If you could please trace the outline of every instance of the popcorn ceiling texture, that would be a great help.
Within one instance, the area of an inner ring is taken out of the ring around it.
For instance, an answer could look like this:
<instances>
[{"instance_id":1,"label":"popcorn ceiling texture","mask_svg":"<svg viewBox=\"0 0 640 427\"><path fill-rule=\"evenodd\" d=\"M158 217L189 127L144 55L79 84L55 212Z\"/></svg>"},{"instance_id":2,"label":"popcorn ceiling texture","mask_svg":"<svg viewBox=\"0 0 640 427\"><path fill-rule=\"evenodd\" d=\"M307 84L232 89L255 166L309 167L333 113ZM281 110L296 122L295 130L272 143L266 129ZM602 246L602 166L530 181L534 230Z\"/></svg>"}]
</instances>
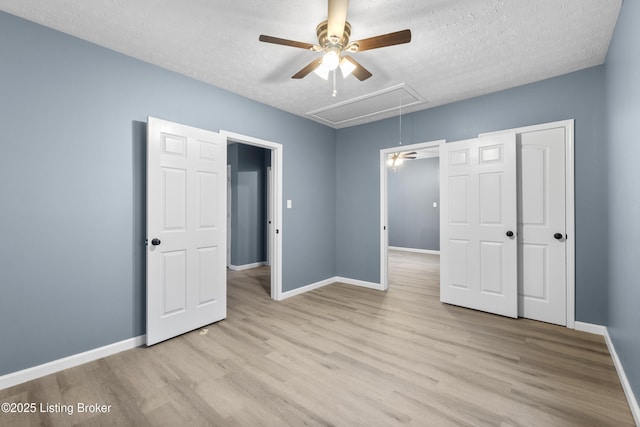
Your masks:
<instances>
[{"instance_id":1,"label":"popcorn ceiling texture","mask_svg":"<svg viewBox=\"0 0 640 427\"><path fill-rule=\"evenodd\" d=\"M354 0L350 2L348 20L352 26L352 41L407 28L412 29L412 43L353 54L355 58L374 76L363 83L352 77L337 76L338 97L331 98L332 83L311 74L301 81L289 77L320 54L299 49L260 43L257 36L264 34L311 43L316 43L315 26L327 17L326 1L281 0L268 2L260 0L183 0L174 2L154 0L0 0L1 10L275 107L302 116L312 111L404 83L421 95L427 102L407 108L404 113L432 107L549 78L604 63L622 0ZM396 110L335 126L343 127L396 115Z\"/></svg>"}]
</instances>

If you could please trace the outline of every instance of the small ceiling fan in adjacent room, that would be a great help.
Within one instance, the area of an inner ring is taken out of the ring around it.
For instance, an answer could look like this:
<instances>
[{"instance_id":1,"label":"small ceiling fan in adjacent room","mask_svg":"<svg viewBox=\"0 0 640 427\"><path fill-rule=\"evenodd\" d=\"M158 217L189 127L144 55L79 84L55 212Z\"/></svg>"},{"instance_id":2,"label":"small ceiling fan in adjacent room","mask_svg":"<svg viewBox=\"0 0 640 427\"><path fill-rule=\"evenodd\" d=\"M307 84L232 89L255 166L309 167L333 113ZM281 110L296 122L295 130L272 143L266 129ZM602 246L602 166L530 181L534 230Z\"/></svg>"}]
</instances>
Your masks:
<instances>
[{"instance_id":1,"label":"small ceiling fan in adjacent room","mask_svg":"<svg viewBox=\"0 0 640 427\"><path fill-rule=\"evenodd\" d=\"M320 23L316 29L318 40L317 44L301 42L264 35L259 36L259 41L299 48L319 52L323 52L323 56L314 60L291 77L295 79L301 79L313 71L324 79L328 79L330 71L334 71L339 67L344 77L352 74L362 82L373 75L348 54L411 42L411 31L408 29L351 42L349 41L351 33L351 26L347 20L349 0L328 0L328 19Z\"/></svg>"},{"instance_id":2,"label":"small ceiling fan in adjacent room","mask_svg":"<svg viewBox=\"0 0 640 427\"><path fill-rule=\"evenodd\" d=\"M396 167L403 163L406 158L412 160L417 158L417 152L414 151L410 152L397 152L388 154L387 162L388 166L392 167L395 172Z\"/></svg>"}]
</instances>

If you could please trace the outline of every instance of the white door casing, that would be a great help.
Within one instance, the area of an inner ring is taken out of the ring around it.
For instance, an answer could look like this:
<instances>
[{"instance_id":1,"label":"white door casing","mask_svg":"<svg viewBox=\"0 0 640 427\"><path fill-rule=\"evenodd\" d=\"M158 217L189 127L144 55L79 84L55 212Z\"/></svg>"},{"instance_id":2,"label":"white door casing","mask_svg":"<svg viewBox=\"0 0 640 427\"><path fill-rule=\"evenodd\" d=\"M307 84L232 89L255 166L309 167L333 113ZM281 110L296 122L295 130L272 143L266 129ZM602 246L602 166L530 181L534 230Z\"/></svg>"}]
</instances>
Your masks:
<instances>
[{"instance_id":1,"label":"white door casing","mask_svg":"<svg viewBox=\"0 0 640 427\"><path fill-rule=\"evenodd\" d=\"M270 150L271 154L271 165L272 175L271 192L269 196L272 204L272 221L270 228L272 238L269 243L270 251L271 283L271 298L279 301L282 297L282 231L283 227L282 222L282 214L283 164L283 148L282 144L224 130L220 130L220 134L226 139L227 143L235 142L264 148Z\"/></svg>"},{"instance_id":2,"label":"white door casing","mask_svg":"<svg viewBox=\"0 0 640 427\"><path fill-rule=\"evenodd\" d=\"M446 142L445 140L432 141L386 148L380 150L380 278L382 290L388 290L388 195L388 179L389 167L387 163L388 157L391 153L417 151L427 149L433 149L440 146Z\"/></svg>"},{"instance_id":3,"label":"white door casing","mask_svg":"<svg viewBox=\"0 0 640 427\"><path fill-rule=\"evenodd\" d=\"M229 268L231 264L231 257L232 225L232 186L231 177L232 173L231 169L231 165L227 165L227 212L226 216L227 220L227 246L226 250L227 256L226 267Z\"/></svg>"},{"instance_id":4,"label":"white door casing","mask_svg":"<svg viewBox=\"0 0 640 427\"><path fill-rule=\"evenodd\" d=\"M149 117L147 136L147 345L151 345L226 318L226 140L217 133Z\"/></svg>"},{"instance_id":5,"label":"white door casing","mask_svg":"<svg viewBox=\"0 0 640 427\"><path fill-rule=\"evenodd\" d=\"M267 208L267 249L266 247L267 255L267 266L271 266L272 249L273 241L273 226L272 228L273 220L273 202L272 198L273 190L272 185L273 187L272 169L270 165L267 169L267 186L266 190Z\"/></svg>"},{"instance_id":6,"label":"white door casing","mask_svg":"<svg viewBox=\"0 0 640 427\"><path fill-rule=\"evenodd\" d=\"M441 209L441 239L440 250L441 272L440 297L442 302L516 318L518 314L517 297L517 228L516 137L514 133L489 136L444 144L440 148Z\"/></svg>"}]
</instances>

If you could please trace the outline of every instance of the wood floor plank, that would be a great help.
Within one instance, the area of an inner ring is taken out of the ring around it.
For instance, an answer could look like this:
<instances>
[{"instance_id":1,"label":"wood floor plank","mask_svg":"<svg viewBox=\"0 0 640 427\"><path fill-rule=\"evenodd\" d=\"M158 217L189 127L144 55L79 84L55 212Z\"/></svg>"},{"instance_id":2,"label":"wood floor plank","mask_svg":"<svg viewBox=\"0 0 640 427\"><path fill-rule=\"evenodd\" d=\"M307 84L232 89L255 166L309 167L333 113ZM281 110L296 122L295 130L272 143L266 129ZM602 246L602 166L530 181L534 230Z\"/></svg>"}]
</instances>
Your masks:
<instances>
[{"instance_id":1,"label":"wood floor plank","mask_svg":"<svg viewBox=\"0 0 640 427\"><path fill-rule=\"evenodd\" d=\"M228 273L228 319L148 348L134 349L0 391L0 402L72 405L91 402L112 405L109 413L62 413L0 414L1 426L103 426L167 426L184 425L209 426L629 426L635 425L603 337L526 319L511 319L443 304L439 300L439 260L437 255L389 251L389 292L384 292L337 283L279 302L269 299L269 267Z\"/></svg>"}]
</instances>

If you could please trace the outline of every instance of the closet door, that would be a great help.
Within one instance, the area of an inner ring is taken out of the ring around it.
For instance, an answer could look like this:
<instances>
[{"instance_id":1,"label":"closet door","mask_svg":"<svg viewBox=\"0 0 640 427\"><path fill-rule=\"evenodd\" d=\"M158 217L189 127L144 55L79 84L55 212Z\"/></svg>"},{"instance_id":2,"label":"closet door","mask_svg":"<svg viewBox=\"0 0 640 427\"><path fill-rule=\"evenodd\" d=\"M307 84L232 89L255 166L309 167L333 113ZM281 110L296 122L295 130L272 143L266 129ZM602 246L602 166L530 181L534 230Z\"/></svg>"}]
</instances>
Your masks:
<instances>
[{"instance_id":1,"label":"closet door","mask_svg":"<svg viewBox=\"0 0 640 427\"><path fill-rule=\"evenodd\" d=\"M566 197L565 142L566 136L564 127L553 128L519 133L517 142L519 175L518 185L519 201L519 316L566 326L566 242L565 203Z\"/></svg>"},{"instance_id":2,"label":"closet door","mask_svg":"<svg viewBox=\"0 0 640 427\"><path fill-rule=\"evenodd\" d=\"M442 302L511 317L518 317L517 221L516 140L515 132L443 144L441 150L441 276L440 294Z\"/></svg>"}]
</instances>

